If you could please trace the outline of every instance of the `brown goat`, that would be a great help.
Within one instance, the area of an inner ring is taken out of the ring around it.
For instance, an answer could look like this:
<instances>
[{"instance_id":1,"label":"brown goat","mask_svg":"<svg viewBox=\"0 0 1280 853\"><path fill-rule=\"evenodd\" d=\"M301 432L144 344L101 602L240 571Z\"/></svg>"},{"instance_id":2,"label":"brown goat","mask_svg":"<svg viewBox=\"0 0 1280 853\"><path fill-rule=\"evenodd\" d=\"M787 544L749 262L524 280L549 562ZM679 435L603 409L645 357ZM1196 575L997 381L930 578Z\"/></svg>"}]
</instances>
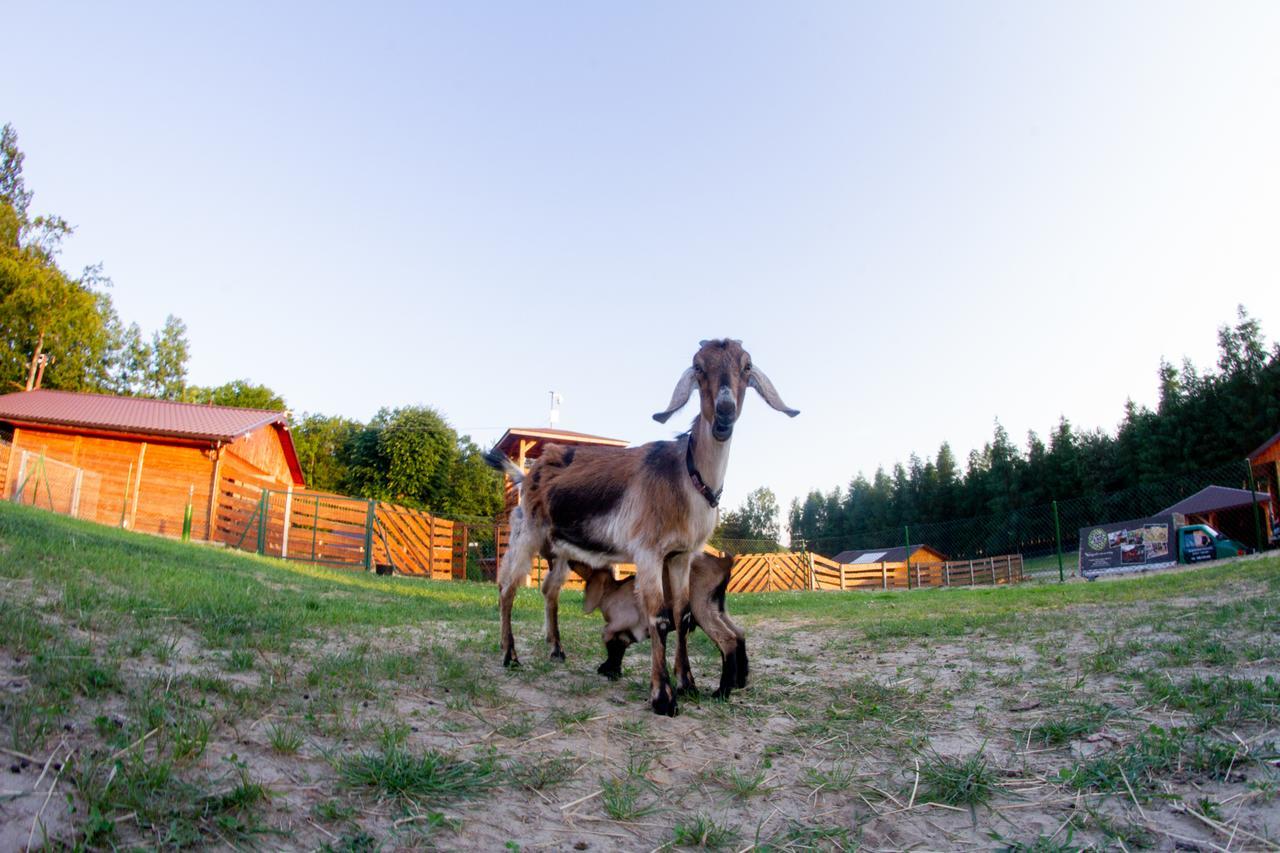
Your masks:
<instances>
[{"instance_id":1,"label":"brown goat","mask_svg":"<svg viewBox=\"0 0 1280 853\"><path fill-rule=\"evenodd\" d=\"M733 688L746 687L749 667L744 632L727 615L725 597L734 560L733 555L717 556L701 552L692 560L690 570L690 612L686 631L700 626L720 649L722 656L722 672L719 688L711 695L715 698L728 698ZM601 610L606 623L602 632L608 658L596 670L612 680L620 678L622 661L628 646L647 637L648 623L635 594L635 577L616 580L610 571L589 569L585 575L584 613ZM579 563L573 569L580 574Z\"/></svg>"},{"instance_id":2,"label":"brown goat","mask_svg":"<svg viewBox=\"0 0 1280 853\"><path fill-rule=\"evenodd\" d=\"M534 554L550 554L550 569L541 586L546 606L546 634L554 659L564 659L558 631L558 598L572 559L599 569L624 561L636 564L636 590L646 617L651 641L650 703L655 713L673 715L677 712L676 695L668 681L663 633L673 627L664 612L668 589L672 613L683 614L688 606L690 562L702 549L718 522L718 503L728 463L729 445L748 387L755 389L770 406L793 417L799 413L784 404L767 376L752 364L751 357L737 340L704 341L678 382L667 408L653 417L664 424L698 389L701 409L689 432L672 441L660 441L633 448L548 446L525 475L499 452L486 455L488 463L522 479L520 505L513 517L511 542L499 570L501 637L505 665L518 665L510 617L516 592L528 577ZM680 631L675 663L678 686L683 692L695 689Z\"/></svg>"}]
</instances>

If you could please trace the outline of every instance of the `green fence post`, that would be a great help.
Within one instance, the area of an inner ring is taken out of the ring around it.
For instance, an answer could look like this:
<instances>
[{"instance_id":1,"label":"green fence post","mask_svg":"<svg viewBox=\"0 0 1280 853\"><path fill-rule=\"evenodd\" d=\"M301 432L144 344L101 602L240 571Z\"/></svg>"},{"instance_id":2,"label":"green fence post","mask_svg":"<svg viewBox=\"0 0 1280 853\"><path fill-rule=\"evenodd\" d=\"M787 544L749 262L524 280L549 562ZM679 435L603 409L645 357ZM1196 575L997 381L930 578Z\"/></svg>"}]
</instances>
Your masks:
<instances>
[{"instance_id":1,"label":"green fence post","mask_svg":"<svg viewBox=\"0 0 1280 853\"><path fill-rule=\"evenodd\" d=\"M908 589L911 589L911 556L910 545L909 526L904 525L904 533L905 555L907 582Z\"/></svg>"},{"instance_id":2,"label":"green fence post","mask_svg":"<svg viewBox=\"0 0 1280 853\"><path fill-rule=\"evenodd\" d=\"M365 571L373 571L373 533L376 520L376 500L370 498L368 505L366 521L365 540L365 552L364 557Z\"/></svg>"},{"instance_id":3,"label":"green fence post","mask_svg":"<svg viewBox=\"0 0 1280 853\"><path fill-rule=\"evenodd\" d=\"M189 541L191 533L193 510L193 503L194 485L189 486L189 496L184 511L181 541Z\"/></svg>"},{"instance_id":4,"label":"green fence post","mask_svg":"<svg viewBox=\"0 0 1280 853\"><path fill-rule=\"evenodd\" d=\"M1057 500L1051 502L1055 528L1055 537L1058 563L1059 571L1060 583L1065 582L1061 536L1060 527L1060 520L1058 511Z\"/></svg>"},{"instance_id":5,"label":"green fence post","mask_svg":"<svg viewBox=\"0 0 1280 853\"><path fill-rule=\"evenodd\" d=\"M266 533L266 519L269 503L269 489L262 489L260 496L260 502L258 518L257 554L265 555Z\"/></svg>"},{"instance_id":6,"label":"green fence post","mask_svg":"<svg viewBox=\"0 0 1280 853\"><path fill-rule=\"evenodd\" d=\"M1256 489L1256 483L1254 478L1252 466L1249 459L1245 459L1245 463L1248 474L1248 480L1250 489L1255 528L1255 537L1257 550L1260 554L1264 547L1260 517L1257 500Z\"/></svg>"},{"instance_id":7,"label":"green fence post","mask_svg":"<svg viewBox=\"0 0 1280 853\"><path fill-rule=\"evenodd\" d=\"M318 515L319 515L319 496L317 495L314 500L313 529L311 548L311 561L316 561L317 547Z\"/></svg>"}]
</instances>

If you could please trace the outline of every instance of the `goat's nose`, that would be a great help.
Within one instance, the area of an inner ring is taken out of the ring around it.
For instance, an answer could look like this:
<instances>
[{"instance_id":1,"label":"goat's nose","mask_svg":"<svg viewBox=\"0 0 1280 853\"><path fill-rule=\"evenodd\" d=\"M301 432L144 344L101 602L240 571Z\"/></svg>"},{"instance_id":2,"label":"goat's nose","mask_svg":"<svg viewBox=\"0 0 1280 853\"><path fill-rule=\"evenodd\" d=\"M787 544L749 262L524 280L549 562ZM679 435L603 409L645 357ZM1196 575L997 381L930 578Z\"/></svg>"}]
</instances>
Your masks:
<instances>
[{"instance_id":1,"label":"goat's nose","mask_svg":"<svg viewBox=\"0 0 1280 853\"><path fill-rule=\"evenodd\" d=\"M726 418L733 416L736 412L736 403L730 390L726 387L722 387L718 392L715 404L715 409L717 416Z\"/></svg>"}]
</instances>

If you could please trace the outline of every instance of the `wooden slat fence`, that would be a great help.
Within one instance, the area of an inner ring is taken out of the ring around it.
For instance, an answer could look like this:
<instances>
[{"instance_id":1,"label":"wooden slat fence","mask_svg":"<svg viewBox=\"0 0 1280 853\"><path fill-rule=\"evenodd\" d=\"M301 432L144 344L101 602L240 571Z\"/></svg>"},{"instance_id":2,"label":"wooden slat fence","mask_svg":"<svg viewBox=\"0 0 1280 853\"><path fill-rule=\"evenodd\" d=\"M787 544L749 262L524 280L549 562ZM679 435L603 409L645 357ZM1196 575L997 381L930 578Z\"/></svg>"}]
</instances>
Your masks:
<instances>
[{"instance_id":1,"label":"wooden slat fence","mask_svg":"<svg viewBox=\"0 0 1280 853\"><path fill-rule=\"evenodd\" d=\"M377 564L390 566L399 573L448 580L454 578L454 525L452 521L435 517L423 511L378 501L375 511L374 559Z\"/></svg>"}]
</instances>

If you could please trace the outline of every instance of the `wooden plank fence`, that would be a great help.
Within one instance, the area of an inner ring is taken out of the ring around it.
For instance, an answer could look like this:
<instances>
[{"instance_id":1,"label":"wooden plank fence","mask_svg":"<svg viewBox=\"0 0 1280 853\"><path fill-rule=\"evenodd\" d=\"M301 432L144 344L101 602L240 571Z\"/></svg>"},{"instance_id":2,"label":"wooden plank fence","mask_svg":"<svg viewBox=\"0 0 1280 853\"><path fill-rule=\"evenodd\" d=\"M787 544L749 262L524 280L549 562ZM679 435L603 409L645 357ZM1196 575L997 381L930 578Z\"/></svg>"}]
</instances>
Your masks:
<instances>
[{"instance_id":1,"label":"wooden plank fence","mask_svg":"<svg viewBox=\"0 0 1280 853\"><path fill-rule=\"evenodd\" d=\"M1003 585L1025 581L1021 554L1004 555L976 560L923 563L881 562L862 564L840 564L810 551L736 555L728 589L730 593L808 590L876 590ZM538 587L548 567L541 558L536 558L527 585ZM616 577L623 578L634 574L634 564L620 564L615 567ZM576 575L570 574L564 588L581 589L584 584ZM708 546L709 553L722 553Z\"/></svg>"},{"instance_id":2,"label":"wooden plank fence","mask_svg":"<svg viewBox=\"0 0 1280 853\"><path fill-rule=\"evenodd\" d=\"M264 482L243 471L227 469L221 478L215 522L215 539L233 547L288 559L369 569L441 580L466 578L470 527L426 512L386 502L314 492L284 492L267 489ZM1023 561L1020 554L994 556L975 560L919 563L891 562L840 564L812 552L779 552L737 555L730 577L729 593L804 590L876 590L1003 585L1024 581ZM509 527L500 523L493 532L498 560L509 546ZM528 585L539 586L549 567L540 557L533 560ZM618 578L635 574L634 564L615 565ZM581 590L583 580L571 573L564 586ZM722 553L708 545L709 553Z\"/></svg>"}]
</instances>

